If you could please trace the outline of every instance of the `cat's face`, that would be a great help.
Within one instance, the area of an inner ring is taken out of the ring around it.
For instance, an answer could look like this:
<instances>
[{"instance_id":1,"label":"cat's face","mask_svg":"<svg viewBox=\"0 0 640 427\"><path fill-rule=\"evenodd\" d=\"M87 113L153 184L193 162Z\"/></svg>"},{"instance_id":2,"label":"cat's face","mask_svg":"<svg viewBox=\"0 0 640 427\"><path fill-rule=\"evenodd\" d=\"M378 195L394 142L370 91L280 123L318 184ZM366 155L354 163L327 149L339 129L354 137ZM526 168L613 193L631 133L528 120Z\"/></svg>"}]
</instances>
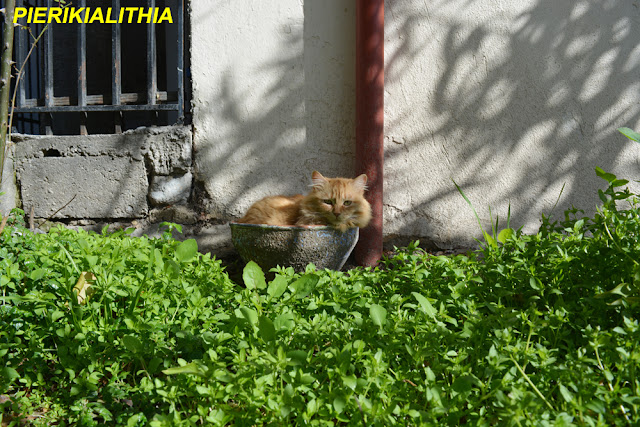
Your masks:
<instances>
[{"instance_id":1,"label":"cat's face","mask_svg":"<svg viewBox=\"0 0 640 427\"><path fill-rule=\"evenodd\" d=\"M349 227L357 226L364 227L368 223L370 216L370 208L368 203L364 198L364 192L366 188L367 177L363 174L354 179L340 178L327 178L323 176L315 170L312 175L312 189L309 195L313 200L314 206L319 214L323 216L327 223L336 226L345 224Z\"/></svg>"}]
</instances>

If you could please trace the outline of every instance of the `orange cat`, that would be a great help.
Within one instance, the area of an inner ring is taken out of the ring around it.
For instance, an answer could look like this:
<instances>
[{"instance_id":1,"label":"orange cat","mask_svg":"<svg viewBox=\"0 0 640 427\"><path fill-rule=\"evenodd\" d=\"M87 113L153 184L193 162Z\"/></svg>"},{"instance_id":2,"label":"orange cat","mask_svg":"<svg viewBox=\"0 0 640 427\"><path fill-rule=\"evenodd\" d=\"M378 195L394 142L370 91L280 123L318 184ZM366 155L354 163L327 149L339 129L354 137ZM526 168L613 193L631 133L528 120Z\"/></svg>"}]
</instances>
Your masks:
<instances>
[{"instance_id":1,"label":"orange cat","mask_svg":"<svg viewBox=\"0 0 640 427\"><path fill-rule=\"evenodd\" d=\"M371 219L371 207L364 197L364 192L366 188L367 176L363 174L354 179L340 178L326 178L315 170L312 174L312 188L308 195L282 196L268 196L253 204L238 222L242 223L286 226L297 225L326 225L331 226L343 232L352 227L365 227Z\"/></svg>"}]
</instances>

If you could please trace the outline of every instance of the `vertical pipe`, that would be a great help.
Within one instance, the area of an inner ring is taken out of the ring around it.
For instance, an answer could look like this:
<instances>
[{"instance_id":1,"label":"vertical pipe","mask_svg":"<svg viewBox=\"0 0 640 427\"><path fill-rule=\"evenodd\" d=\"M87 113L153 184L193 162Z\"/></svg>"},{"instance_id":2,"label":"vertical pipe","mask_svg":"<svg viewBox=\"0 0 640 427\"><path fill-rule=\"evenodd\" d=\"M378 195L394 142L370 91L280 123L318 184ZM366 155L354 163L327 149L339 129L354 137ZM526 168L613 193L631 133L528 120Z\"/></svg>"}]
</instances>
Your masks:
<instances>
[{"instance_id":1,"label":"vertical pipe","mask_svg":"<svg viewBox=\"0 0 640 427\"><path fill-rule=\"evenodd\" d=\"M366 173L368 180L367 198L372 208L372 219L369 225L360 231L360 238L355 250L356 261L361 265L370 266L376 265L382 256L383 193L384 131L384 6L384 0L356 0L356 7L356 174Z\"/></svg>"}]
</instances>

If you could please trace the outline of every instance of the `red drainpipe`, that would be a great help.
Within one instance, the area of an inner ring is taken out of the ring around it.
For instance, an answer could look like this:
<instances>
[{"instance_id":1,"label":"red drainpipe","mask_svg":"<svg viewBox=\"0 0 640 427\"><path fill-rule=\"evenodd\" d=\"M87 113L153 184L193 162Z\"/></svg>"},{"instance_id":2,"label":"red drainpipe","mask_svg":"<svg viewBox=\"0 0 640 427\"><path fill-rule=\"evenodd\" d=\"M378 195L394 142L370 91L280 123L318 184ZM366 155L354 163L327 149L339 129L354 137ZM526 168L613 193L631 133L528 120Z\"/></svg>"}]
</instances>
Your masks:
<instances>
[{"instance_id":1,"label":"red drainpipe","mask_svg":"<svg viewBox=\"0 0 640 427\"><path fill-rule=\"evenodd\" d=\"M368 176L368 187L367 198L372 208L372 220L366 228L360 230L360 238L355 250L355 257L358 264L366 266L375 266L382 256L383 171L384 155L384 44L384 0L356 0L356 171L357 175L364 173Z\"/></svg>"}]
</instances>

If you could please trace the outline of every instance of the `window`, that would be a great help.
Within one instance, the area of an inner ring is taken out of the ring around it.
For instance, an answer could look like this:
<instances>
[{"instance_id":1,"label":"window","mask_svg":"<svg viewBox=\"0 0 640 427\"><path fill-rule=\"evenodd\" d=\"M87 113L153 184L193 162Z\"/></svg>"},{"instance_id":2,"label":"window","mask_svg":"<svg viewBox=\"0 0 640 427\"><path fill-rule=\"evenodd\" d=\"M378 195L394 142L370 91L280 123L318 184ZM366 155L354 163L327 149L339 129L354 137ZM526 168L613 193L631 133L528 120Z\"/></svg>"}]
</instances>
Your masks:
<instances>
[{"instance_id":1,"label":"window","mask_svg":"<svg viewBox=\"0 0 640 427\"><path fill-rule=\"evenodd\" d=\"M185 27L184 0L78 0L61 2L57 0L16 0L17 23L14 36L14 57L16 72L24 63L24 68L17 85L14 115L12 126L16 132L34 134L83 134L116 133L141 126L183 123L187 120L185 96ZM40 37L29 55L30 50L39 36Z\"/></svg>"}]
</instances>

